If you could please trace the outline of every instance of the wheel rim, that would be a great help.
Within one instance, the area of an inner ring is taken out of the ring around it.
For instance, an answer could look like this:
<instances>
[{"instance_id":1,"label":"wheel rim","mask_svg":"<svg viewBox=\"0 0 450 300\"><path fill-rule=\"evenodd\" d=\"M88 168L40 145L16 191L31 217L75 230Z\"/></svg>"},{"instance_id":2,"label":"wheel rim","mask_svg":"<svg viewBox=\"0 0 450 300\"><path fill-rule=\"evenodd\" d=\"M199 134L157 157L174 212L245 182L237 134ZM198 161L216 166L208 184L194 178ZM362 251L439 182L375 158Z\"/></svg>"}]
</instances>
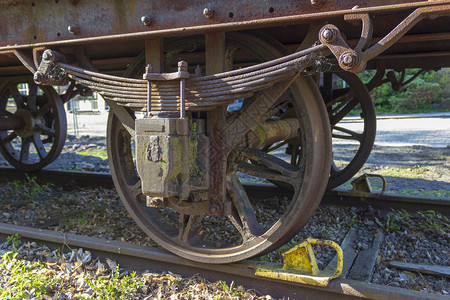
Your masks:
<instances>
[{"instance_id":1,"label":"wheel rim","mask_svg":"<svg viewBox=\"0 0 450 300\"><path fill-rule=\"evenodd\" d=\"M64 145L66 137L66 117L62 101L60 97L52 87L46 86L38 86L30 79L10 81L4 85L0 92L0 115L5 118L16 117L20 117L25 126L18 130L12 130L0 131L0 150L6 160L16 168L25 171L36 171L46 166L56 159L60 153Z\"/></svg>"},{"instance_id":2,"label":"wheel rim","mask_svg":"<svg viewBox=\"0 0 450 300\"><path fill-rule=\"evenodd\" d=\"M232 203L233 213L226 217L217 217L207 214L199 215L183 215L172 210L146 207L144 198L140 193L140 181L134 166L131 134L121 125L115 114L110 113L108 121L108 153L111 171L117 189L127 209L138 224L151 238L168 250L189 259L207 263L226 263L242 260L271 250L279 246L298 232L306 223L317 207L325 187L331 159L329 124L320 94L312 81L308 78L298 78L293 88L302 94L291 104L300 120L301 138L304 146L295 168L282 160L264 152L260 149L236 148L230 157L227 166L227 194ZM290 183L294 188L292 199L275 204L249 199L242 185L243 179L237 176L238 172L254 175L258 174L260 178L281 180ZM272 48L271 57L283 55L278 50L256 39L251 41L255 46ZM221 230L224 236L218 236L213 234ZM276 220L269 220L272 215L278 216ZM236 34L242 39L248 36ZM298 179L289 178L297 174Z\"/></svg>"},{"instance_id":3,"label":"wheel rim","mask_svg":"<svg viewBox=\"0 0 450 300\"><path fill-rule=\"evenodd\" d=\"M334 155L329 179L327 189L332 189L344 183L355 175L362 167L370 155L374 142L376 134L376 115L374 106L369 92L360 79L354 74L346 72L334 72L333 74L347 84L348 88L338 88L334 89L327 87L331 92L324 96L329 116L332 133L333 145L337 148L339 143L345 142L350 144L350 148L346 149L345 163ZM356 110L361 110L360 114L356 115L358 118L350 123L342 119Z\"/></svg>"}]
</instances>

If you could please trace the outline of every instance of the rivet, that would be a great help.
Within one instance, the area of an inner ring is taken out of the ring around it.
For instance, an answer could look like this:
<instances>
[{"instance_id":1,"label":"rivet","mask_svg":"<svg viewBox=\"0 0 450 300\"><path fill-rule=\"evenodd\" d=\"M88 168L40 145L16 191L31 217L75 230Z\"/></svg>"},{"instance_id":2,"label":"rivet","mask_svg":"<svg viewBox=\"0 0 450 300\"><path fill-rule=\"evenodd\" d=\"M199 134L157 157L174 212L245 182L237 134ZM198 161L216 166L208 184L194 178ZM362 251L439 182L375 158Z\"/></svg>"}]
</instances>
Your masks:
<instances>
[{"instance_id":1,"label":"rivet","mask_svg":"<svg viewBox=\"0 0 450 300\"><path fill-rule=\"evenodd\" d=\"M354 59L352 55L345 55L343 58L342 62L346 65L349 65L353 63Z\"/></svg>"},{"instance_id":2,"label":"rivet","mask_svg":"<svg viewBox=\"0 0 450 300\"><path fill-rule=\"evenodd\" d=\"M214 213L218 211L219 209L218 205L217 204L213 204L212 206L211 204L210 210L213 214Z\"/></svg>"},{"instance_id":3,"label":"rivet","mask_svg":"<svg viewBox=\"0 0 450 300\"><path fill-rule=\"evenodd\" d=\"M35 83L39 84L43 82L44 77L42 73L38 72L36 72L33 77L33 79L35 82Z\"/></svg>"},{"instance_id":4,"label":"rivet","mask_svg":"<svg viewBox=\"0 0 450 300\"><path fill-rule=\"evenodd\" d=\"M335 36L334 31L332 29L328 28L327 28L322 31L322 38L326 40L328 42L330 42L334 40Z\"/></svg>"},{"instance_id":5,"label":"rivet","mask_svg":"<svg viewBox=\"0 0 450 300\"><path fill-rule=\"evenodd\" d=\"M148 26L152 25L152 19L149 17L151 16L145 15L141 17L141 19L142 23L146 26Z\"/></svg>"},{"instance_id":6,"label":"rivet","mask_svg":"<svg viewBox=\"0 0 450 300\"><path fill-rule=\"evenodd\" d=\"M215 10L212 9L208 7L206 8L204 8L203 13L204 16L209 19L213 18L215 15Z\"/></svg>"},{"instance_id":7,"label":"rivet","mask_svg":"<svg viewBox=\"0 0 450 300\"><path fill-rule=\"evenodd\" d=\"M71 24L73 25L69 25L68 28L69 33L73 34L75 35L79 33L79 28L75 25Z\"/></svg>"},{"instance_id":8,"label":"rivet","mask_svg":"<svg viewBox=\"0 0 450 300\"><path fill-rule=\"evenodd\" d=\"M344 52L340 57L339 62L340 60L340 64L346 67L350 68L355 66L358 62L358 58L355 54L348 52Z\"/></svg>"},{"instance_id":9,"label":"rivet","mask_svg":"<svg viewBox=\"0 0 450 300\"><path fill-rule=\"evenodd\" d=\"M43 60L52 61L54 59L54 55L52 51L51 50L47 50L43 52L42 58Z\"/></svg>"}]
</instances>

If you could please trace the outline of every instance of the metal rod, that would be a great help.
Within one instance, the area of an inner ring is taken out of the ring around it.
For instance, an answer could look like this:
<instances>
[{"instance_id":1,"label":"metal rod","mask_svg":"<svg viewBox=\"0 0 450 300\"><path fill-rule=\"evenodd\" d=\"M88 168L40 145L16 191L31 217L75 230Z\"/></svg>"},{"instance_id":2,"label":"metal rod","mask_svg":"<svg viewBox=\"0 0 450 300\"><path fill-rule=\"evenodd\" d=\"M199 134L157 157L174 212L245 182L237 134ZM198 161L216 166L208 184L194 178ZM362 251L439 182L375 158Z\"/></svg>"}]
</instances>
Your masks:
<instances>
[{"instance_id":1,"label":"metal rod","mask_svg":"<svg viewBox=\"0 0 450 300\"><path fill-rule=\"evenodd\" d=\"M146 117L148 118L150 117L151 109L151 82L149 81L147 81L147 98ZM150 64L148 64L146 68L146 73L150 73L152 70L152 68Z\"/></svg>"},{"instance_id":2,"label":"metal rod","mask_svg":"<svg viewBox=\"0 0 450 300\"><path fill-rule=\"evenodd\" d=\"M22 128L24 124L21 118L14 116L10 116L12 117L0 117L0 131L14 130L18 130Z\"/></svg>"},{"instance_id":3,"label":"metal rod","mask_svg":"<svg viewBox=\"0 0 450 300\"><path fill-rule=\"evenodd\" d=\"M180 82L180 118L184 118L185 116L185 79L181 79Z\"/></svg>"},{"instance_id":4,"label":"metal rod","mask_svg":"<svg viewBox=\"0 0 450 300\"><path fill-rule=\"evenodd\" d=\"M147 84L147 110L146 114L147 112L147 117L150 117L151 107L151 83L150 80Z\"/></svg>"}]
</instances>

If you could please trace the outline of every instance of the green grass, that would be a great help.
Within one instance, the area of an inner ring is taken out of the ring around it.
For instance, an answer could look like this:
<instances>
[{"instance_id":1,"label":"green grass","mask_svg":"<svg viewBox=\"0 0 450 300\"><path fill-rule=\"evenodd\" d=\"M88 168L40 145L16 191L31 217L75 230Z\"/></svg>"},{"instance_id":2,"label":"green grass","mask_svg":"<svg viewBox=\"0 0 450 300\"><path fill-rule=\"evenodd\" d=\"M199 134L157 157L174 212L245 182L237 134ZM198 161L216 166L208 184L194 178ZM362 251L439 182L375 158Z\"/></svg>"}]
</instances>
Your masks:
<instances>
[{"instance_id":1,"label":"green grass","mask_svg":"<svg viewBox=\"0 0 450 300\"><path fill-rule=\"evenodd\" d=\"M393 209L386 215L386 219L384 223L377 218L376 219L377 224L381 227L386 231L389 232L393 232L398 231L405 227L409 227L411 218L409 214L409 213L402 209L403 210L393 210Z\"/></svg>"},{"instance_id":2,"label":"green grass","mask_svg":"<svg viewBox=\"0 0 450 300\"><path fill-rule=\"evenodd\" d=\"M20 181L18 180L8 183L10 190L9 194L10 198L16 198L18 197L28 202L30 202L41 196L45 193L50 191L50 188L54 185L50 184L41 184L37 183L35 177L31 177L26 174L26 181Z\"/></svg>"},{"instance_id":3,"label":"green grass","mask_svg":"<svg viewBox=\"0 0 450 300\"><path fill-rule=\"evenodd\" d=\"M21 243L19 235L16 234L7 238L13 250L5 253L1 256L0 265L0 271L2 274L2 284L0 290L0 299L42 299L45 297L58 298L58 295L68 291L72 287L70 283L67 279L67 273L58 272L39 261L31 261L20 259L17 250ZM130 275L121 276L119 266L108 274L101 274L94 276L84 273L83 278L93 291L92 295L94 299L134 299L133 294L143 287L146 282L145 278L137 278L135 272ZM235 291L231 284L230 291ZM85 299L82 297L78 296L77 299Z\"/></svg>"},{"instance_id":4,"label":"green grass","mask_svg":"<svg viewBox=\"0 0 450 300\"><path fill-rule=\"evenodd\" d=\"M437 233L443 236L449 231L448 227L449 219L439 213L432 210L427 210L429 211L419 211L417 214L423 218L423 221L419 223L419 225L423 230Z\"/></svg>"},{"instance_id":5,"label":"green grass","mask_svg":"<svg viewBox=\"0 0 450 300\"><path fill-rule=\"evenodd\" d=\"M100 277L90 279L86 279L86 283L94 290L95 299L133 299L131 293L135 292L144 286L146 280L142 279L138 279L135 272L130 275L121 277L118 266L111 275L109 280L106 280Z\"/></svg>"},{"instance_id":6,"label":"green grass","mask_svg":"<svg viewBox=\"0 0 450 300\"><path fill-rule=\"evenodd\" d=\"M79 212L75 217L66 219L63 222L64 226L66 230L70 230L78 227L88 222L88 213L86 212Z\"/></svg>"},{"instance_id":7,"label":"green grass","mask_svg":"<svg viewBox=\"0 0 450 300\"><path fill-rule=\"evenodd\" d=\"M241 286L237 286L237 288L234 284L234 282L233 280L229 286L225 281L219 281L219 284L222 290L230 297L234 297L238 298L243 295L243 287ZM221 299L220 295L213 298L214 300L218 300ZM228 297L225 298L228 299Z\"/></svg>"},{"instance_id":8,"label":"green grass","mask_svg":"<svg viewBox=\"0 0 450 300\"><path fill-rule=\"evenodd\" d=\"M48 268L43 264L39 262L31 262L24 260L17 259L18 253L16 252L7 252L2 255L2 261L0 264L0 268L9 275L4 279L6 282L0 290L0 299L34 299L43 297L45 295L52 294L61 288L57 284L60 280L59 276L55 276L55 271Z\"/></svg>"},{"instance_id":9,"label":"green grass","mask_svg":"<svg viewBox=\"0 0 450 300\"><path fill-rule=\"evenodd\" d=\"M418 178L422 176L419 176L426 173L430 170L426 167L422 166L412 166L414 167L404 168L391 167L384 169L380 170L380 174L384 176L396 177L409 178Z\"/></svg>"},{"instance_id":10,"label":"green grass","mask_svg":"<svg viewBox=\"0 0 450 300\"><path fill-rule=\"evenodd\" d=\"M84 156L91 156L98 157L105 160L106 159L108 159L107 150L100 150L96 149L94 150L89 150L76 152L76 154L78 154Z\"/></svg>"},{"instance_id":11,"label":"green grass","mask_svg":"<svg viewBox=\"0 0 450 300\"><path fill-rule=\"evenodd\" d=\"M433 190L415 189L411 189L403 188L400 193L402 194L420 196L428 196L441 197L445 197L450 198L450 191L448 190Z\"/></svg>"},{"instance_id":12,"label":"green grass","mask_svg":"<svg viewBox=\"0 0 450 300\"><path fill-rule=\"evenodd\" d=\"M416 213L409 213L404 210L396 210L392 209L382 220L376 218L376 223L387 232L408 231L422 234L423 235L436 235L445 238L449 238L450 231L448 226L449 220L446 216L432 210L424 211L419 211Z\"/></svg>"}]
</instances>

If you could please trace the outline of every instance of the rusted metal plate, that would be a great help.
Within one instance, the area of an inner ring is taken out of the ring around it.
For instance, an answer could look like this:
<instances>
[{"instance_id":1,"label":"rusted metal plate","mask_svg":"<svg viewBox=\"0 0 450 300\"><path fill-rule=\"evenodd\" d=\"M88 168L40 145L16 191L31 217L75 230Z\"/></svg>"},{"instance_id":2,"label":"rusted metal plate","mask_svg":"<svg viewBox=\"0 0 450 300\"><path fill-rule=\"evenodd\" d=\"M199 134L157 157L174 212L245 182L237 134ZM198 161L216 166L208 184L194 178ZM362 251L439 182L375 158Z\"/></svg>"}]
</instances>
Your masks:
<instances>
[{"instance_id":1,"label":"rusted metal plate","mask_svg":"<svg viewBox=\"0 0 450 300\"><path fill-rule=\"evenodd\" d=\"M136 38L154 33L167 35L185 32L202 32L215 30L252 28L274 24L279 25L295 22L304 19L310 19L345 13L358 5L358 11L390 11L434 4L447 1L383 0L365 0L357 1L337 0L333 1L287 0L274 2L269 0L210 1L206 4L201 0L181 1L170 0L166 1L110 0L98 1L64 0L41 1L23 0L5 0L0 2L0 51L8 47L39 45L52 43L63 44L70 42L82 42L106 40L122 38Z\"/></svg>"}]
</instances>

